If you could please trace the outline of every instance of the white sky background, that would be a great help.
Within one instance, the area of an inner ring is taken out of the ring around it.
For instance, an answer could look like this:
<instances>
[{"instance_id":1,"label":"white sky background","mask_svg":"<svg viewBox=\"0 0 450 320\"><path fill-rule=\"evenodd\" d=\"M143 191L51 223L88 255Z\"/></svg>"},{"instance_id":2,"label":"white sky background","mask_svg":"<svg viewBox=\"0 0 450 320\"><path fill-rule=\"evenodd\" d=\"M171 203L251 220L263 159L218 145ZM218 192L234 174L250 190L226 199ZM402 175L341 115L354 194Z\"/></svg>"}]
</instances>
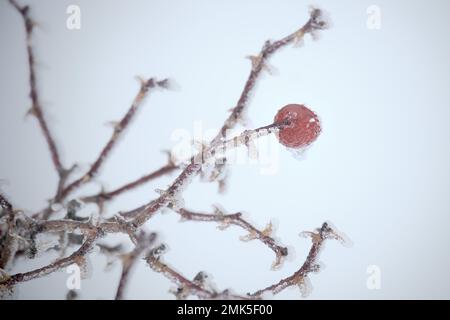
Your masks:
<instances>
[{"instance_id":1,"label":"white sky background","mask_svg":"<svg viewBox=\"0 0 450 320\"><path fill-rule=\"evenodd\" d=\"M254 291L293 273L303 262L310 244L308 239L299 238L299 232L320 226L323 221L330 221L353 241L353 246L347 249L336 242L328 242L320 258L326 268L310 277L314 288L309 298L450 298L449 211L450 170L449 121L450 44L448 40L450 3L445 1L316 1L316 5L328 11L333 27L321 33L319 42L308 37L301 48L287 48L277 53L269 62L277 71L274 76L264 74L248 107L249 128L269 124L279 108L288 103L305 103L321 117L323 132L302 161L294 159L288 151L279 148L277 173L270 175L261 174L261 165L232 165L227 194L217 195L217 185L195 181L184 195L186 207L209 212L212 204L219 203L230 212L245 211L252 222L262 229L271 219L277 227L275 235L295 252L279 271L270 271L274 253L258 242L241 243L238 238L244 232L234 226L225 231L218 231L215 224L188 222L181 223L174 213L158 214L145 227L158 232L170 249L163 260L190 278L202 269L210 273L219 289L231 288L240 293ZM138 89L136 75L174 78L179 90L153 93L105 165L99 178L107 188L113 188L160 167L166 159L160 150L175 146L170 135L177 129L193 130L195 121L201 121L205 130L217 130L239 97L250 68L250 62L243 57L258 52L266 39L277 39L294 31L308 19L308 2L303 1L34 1L29 0L33 17L40 24L34 35L39 91L46 116L67 167L77 161L85 170L109 137L111 130L105 123L119 119L128 108ZM34 118L23 119L29 106L24 31L20 16L4 1L0 1L0 137L2 189L16 206L30 212L40 209L55 190L56 178L46 145ZM81 298L113 299L120 272L119 264L105 273L106 258L93 255L90 277L82 282ZM153 272L142 262L136 267L125 297L141 299L174 298L168 291L173 285L160 274ZM18 286L18 298L65 298L67 273L59 273ZM174 178L173 174L122 196L107 207L111 213L136 207L157 196L154 189L166 187ZM71 31L66 28L66 7L75 3L81 7L81 30ZM368 30L366 9L373 4L381 7L381 30ZM381 290L369 290L366 284L370 264L381 268ZM12 272L25 271L47 263L56 257L46 256L30 262L20 261ZM295 288L280 293L276 298L299 299L300 291ZM98 191L98 184L92 184L87 190ZM87 206L85 212L92 212L96 207ZM119 237L110 237L111 244Z\"/></svg>"}]
</instances>

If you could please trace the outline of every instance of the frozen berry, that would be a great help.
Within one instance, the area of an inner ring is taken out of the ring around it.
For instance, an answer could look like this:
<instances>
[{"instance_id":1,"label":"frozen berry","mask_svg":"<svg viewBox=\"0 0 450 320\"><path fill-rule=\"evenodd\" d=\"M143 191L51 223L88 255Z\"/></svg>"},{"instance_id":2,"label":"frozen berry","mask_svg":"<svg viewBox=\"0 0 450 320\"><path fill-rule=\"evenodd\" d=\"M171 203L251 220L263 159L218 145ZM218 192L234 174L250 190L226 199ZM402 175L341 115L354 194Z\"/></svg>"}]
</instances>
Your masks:
<instances>
[{"instance_id":1,"label":"frozen berry","mask_svg":"<svg viewBox=\"0 0 450 320\"><path fill-rule=\"evenodd\" d=\"M319 120L316 114L305 106L297 104L288 104L279 110L275 117L274 122L279 123L288 120L288 125L280 129L278 136L280 143L289 148L301 148L313 143L321 132L321 128Z\"/></svg>"}]
</instances>

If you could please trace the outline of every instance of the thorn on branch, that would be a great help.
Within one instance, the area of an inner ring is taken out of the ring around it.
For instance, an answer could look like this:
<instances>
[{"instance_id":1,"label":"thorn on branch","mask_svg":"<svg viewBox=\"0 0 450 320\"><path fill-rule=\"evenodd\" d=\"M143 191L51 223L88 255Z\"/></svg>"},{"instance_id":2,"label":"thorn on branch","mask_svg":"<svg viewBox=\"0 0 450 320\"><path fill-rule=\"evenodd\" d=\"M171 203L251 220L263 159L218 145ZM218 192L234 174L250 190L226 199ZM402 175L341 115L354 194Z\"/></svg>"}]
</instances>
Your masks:
<instances>
[{"instance_id":1,"label":"thorn on branch","mask_svg":"<svg viewBox=\"0 0 450 320\"><path fill-rule=\"evenodd\" d=\"M136 245L138 244L138 239L136 235L137 227L131 222L126 221L123 217L119 215L115 215L113 218L117 224L118 224L120 229L127 234L132 242Z\"/></svg>"},{"instance_id":2,"label":"thorn on branch","mask_svg":"<svg viewBox=\"0 0 450 320\"><path fill-rule=\"evenodd\" d=\"M270 75L274 75L273 68L269 66L267 62L265 61L264 57L261 53L258 55L250 55L245 57L248 59L250 59L253 71L256 71L260 69L262 70L266 70Z\"/></svg>"},{"instance_id":3,"label":"thorn on branch","mask_svg":"<svg viewBox=\"0 0 450 320\"><path fill-rule=\"evenodd\" d=\"M325 19L323 11L320 9L312 7L310 11L311 24L311 28L321 30L328 28L329 24Z\"/></svg>"}]
</instances>

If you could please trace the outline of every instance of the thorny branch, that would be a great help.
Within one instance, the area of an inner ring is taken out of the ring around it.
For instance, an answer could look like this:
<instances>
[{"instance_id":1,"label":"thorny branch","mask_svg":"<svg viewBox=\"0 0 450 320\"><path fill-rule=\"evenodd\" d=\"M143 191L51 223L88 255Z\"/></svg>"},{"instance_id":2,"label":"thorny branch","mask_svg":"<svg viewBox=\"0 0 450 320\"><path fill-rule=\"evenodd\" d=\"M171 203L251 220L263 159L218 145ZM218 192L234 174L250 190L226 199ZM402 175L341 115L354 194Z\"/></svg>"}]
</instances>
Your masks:
<instances>
[{"instance_id":1,"label":"thorny branch","mask_svg":"<svg viewBox=\"0 0 450 320\"><path fill-rule=\"evenodd\" d=\"M305 261L298 271L292 275L279 281L279 282L262 289L258 290L253 293L249 293L245 296L234 295L228 290L218 292L207 283L205 272L199 272L193 281L188 279L165 263L161 262L161 257L165 250L165 245L163 244L151 250L146 259L150 267L157 272L161 273L178 286L174 293L177 299L184 299L191 295L197 296L202 299L260 299L266 293L276 294L291 286L299 286L302 294L306 292L308 283L307 278L308 274L312 272L318 272L321 267L317 264L317 260L324 243L328 239L334 239L344 242L344 239L334 230L327 223L323 223L321 227L314 232L303 232L301 235L312 237L312 245Z\"/></svg>"},{"instance_id":2,"label":"thorny branch","mask_svg":"<svg viewBox=\"0 0 450 320\"><path fill-rule=\"evenodd\" d=\"M140 80L140 88L130 108L120 121L114 125L113 132L110 138L101 151L99 155L88 171L80 178L76 180L63 189L57 199L63 199L71 192L83 184L90 181L95 175L103 164L108 155L113 148L122 133L128 126L135 115L139 107L148 93L150 89L157 87L162 88L167 88L168 84L168 79L157 81L152 78L147 80Z\"/></svg>"},{"instance_id":3,"label":"thorny branch","mask_svg":"<svg viewBox=\"0 0 450 320\"><path fill-rule=\"evenodd\" d=\"M184 299L191 295L196 296L201 299L247 299L249 298L233 294L228 290L218 292L207 283L207 275L203 272L199 272L192 281L188 279L168 265L162 262L160 257L167 247L163 244L151 250L146 258L146 260L151 269L164 275L178 286L173 292L177 299Z\"/></svg>"},{"instance_id":4,"label":"thorny branch","mask_svg":"<svg viewBox=\"0 0 450 320\"><path fill-rule=\"evenodd\" d=\"M35 63L35 58L31 41L33 29L34 29L35 25L34 21L30 18L28 6L19 6L15 0L9 0L10 4L19 12L24 22L26 34L26 41L28 60L29 74L30 96L32 103L31 108L28 113L34 115L38 121L48 146L50 150L52 161L61 180L65 171L61 163L60 156L53 137L48 127L39 99L36 82Z\"/></svg>"},{"instance_id":5,"label":"thorny branch","mask_svg":"<svg viewBox=\"0 0 450 320\"><path fill-rule=\"evenodd\" d=\"M247 231L248 235L241 237L241 240L246 241L257 239L270 248L276 254L276 259L272 266L273 270L274 269L280 266L283 257L287 256L288 252L287 248L276 244L276 241L271 237L272 229L272 225L270 222L265 229L261 231L242 218L242 213L225 214L219 209L217 207L214 214L199 213L190 211L183 208L179 209L174 209L183 219L192 221L215 222L220 223L219 228L223 230L232 224L240 227Z\"/></svg>"},{"instance_id":6,"label":"thorny branch","mask_svg":"<svg viewBox=\"0 0 450 320\"><path fill-rule=\"evenodd\" d=\"M99 235L99 232L94 232L87 234L85 241L79 249L69 256L65 258L60 259L43 267L24 273L18 273L12 276L8 277L4 281L0 282L0 286L10 287L20 282L28 281L36 278L44 276L66 267L75 263L80 264L84 263L85 257L89 252L92 247L95 243L95 241Z\"/></svg>"},{"instance_id":7,"label":"thorny branch","mask_svg":"<svg viewBox=\"0 0 450 320\"><path fill-rule=\"evenodd\" d=\"M159 177L172 172L179 167L172 162L170 160L168 164L154 171L135 180L125 184L113 190L106 192L102 190L102 191L94 195L88 196L81 198L82 201L88 203L90 202L95 203L99 206L101 213L103 210L103 204L107 201L111 200L116 197L123 193L130 191L148 182Z\"/></svg>"},{"instance_id":8,"label":"thorny branch","mask_svg":"<svg viewBox=\"0 0 450 320\"><path fill-rule=\"evenodd\" d=\"M317 258L326 239L335 239L344 242L344 239L334 230L327 223L323 223L321 227L316 230L316 232L303 232L302 235L311 237L312 241L312 245L310 249L307 257L301 268L292 275L281 280L277 283L260 290L258 290L248 296L259 297L263 294L269 292L276 294L288 287L298 285L303 293L305 289L308 274L312 272L317 272L320 270L320 266L317 262Z\"/></svg>"},{"instance_id":9,"label":"thorny branch","mask_svg":"<svg viewBox=\"0 0 450 320\"><path fill-rule=\"evenodd\" d=\"M76 217L76 212L68 212L65 219L49 220L53 212L51 203L64 203L71 193L93 179L100 169L122 134L129 125L150 90L158 87L167 88L167 80L158 81L153 78L141 81L141 86L131 106L121 120L114 125L113 133L88 171L79 178L66 185L67 180L73 169L67 170L63 168L58 151L45 119L37 94L34 57L31 40L34 23L30 17L28 6L19 6L15 0L9 0L10 4L19 12L25 24L29 70L30 94L32 102L30 113L37 117L51 154L53 163L59 175L57 192L47 208L31 217L15 209L4 196L0 194L0 250L0 289L10 289L16 284L49 274L74 263L81 265L99 238L112 233L125 233L135 245L134 249L126 254L119 254L119 250L111 249L109 253L120 255L123 267L115 299L122 299L131 270L143 253L149 266L154 270L161 273L179 286L174 293L177 298L185 298L191 295L206 299L256 299L268 292L277 293L287 287L295 285L302 286L310 272L317 271L317 258L324 241L329 238L341 239L325 222L317 232L305 233L312 237L313 243L306 260L298 271L277 283L245 296L232 294L230 290L217 291L208 282L205 272L200 272L191 281L161 261L161 255L165 248L164 244L153 248L156 233L147 234L139 229L162 208L169 207L186 220L220 223L219 227L223 229L231 225L239 226L249 233L242 240L258 239L275 253L276 259L274 266L278 266L288 253L287 248L279 245L272 237L272 227L270 223L264 230L260 231L242 217L241 213L225 214L219 210L212 214L193 212L179 206L176 200L208 161L222 157L226 159L226 150L244 145L248 147L251 141L260 137L277 131L290 122L276 123L253 130L246 130L233 138L226 140L226 133L240 121L248 105L250 95L261 73L267 66L268 59L276 52L287 45L301 41L306 34L314 35L315 31L327 28L320 9L312 9L308 21L297 31L277 41L266 41L258 55L250 57L252 66L243 90L235 106L215 137L208 145L188 162L186 166L167 189L160 192L160 196L135 209L117 214L111 218L85 219ZM43 234L74 235L81 233L80 246L75 252L48 265L28 272L10 275L4 270L9 262L13 260L20 241L22 249L36 253L35 236ZM151 180L180 168L170 161L165 166L140 178L108 192L103 190L97 194L80 197L82 201L96 203L102 212L104 203Z\"/></svg>"},{"instance_id":10,"label":"thorny branch","mask_svg":"<svg viewBox=\"0 0 450 320\"><path fill-rule=\"evenodd\" d=\"M137 244L134 249L134 250L127 254L124 254L121 258L123 266L121 276L115 298L117 300L122 300L125 288L129 279L131 269L135 266L142 253L147 250L150 251L151 246L156 238L156 234L152 233L148 235L145 234L145 232L141 232L137 240Z\"/></svg>"}]
</instances>

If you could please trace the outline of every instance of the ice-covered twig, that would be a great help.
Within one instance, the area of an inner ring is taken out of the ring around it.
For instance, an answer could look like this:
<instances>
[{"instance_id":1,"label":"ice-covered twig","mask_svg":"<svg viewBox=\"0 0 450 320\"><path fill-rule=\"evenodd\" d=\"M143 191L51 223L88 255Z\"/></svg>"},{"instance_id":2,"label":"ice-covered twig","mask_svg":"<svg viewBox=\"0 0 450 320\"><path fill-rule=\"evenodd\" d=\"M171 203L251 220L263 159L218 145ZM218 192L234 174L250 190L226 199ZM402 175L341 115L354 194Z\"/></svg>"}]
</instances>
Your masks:
<instances>
[{"instance_id":1,"label":"ice-covered twig","mask_svg":"<svg viewBox=\"0 0 450 320\"><path fill-rule=\"evenodd\" d=\"M292 275L281 280L277 283L260 290L258 290L248 296L252 297L261 297L265 293L272 292L270 293L276 294L288 287L298 285L302 289L305 284L306 279L309 273L319 271L320 267L317 263L318 255L326 239L341 239L339 235L334 230L329 227L328 223L323 223L321 227L316 230L316 232L307 232L303 234L312 238L312 245L307 256L305 261L298 271L297 271Z\"/></svg>"},{"instance_id":2,"label":"ice-covered twig","mask_svg":"<svg viewBox=\"0 0 450 320\"><path fill-rule=\"evenodd\" d=\"M28 272L22 273L18 273L6 278L0 283L0 287L5 287L7 288L13 286L18 283L27 281L44 276L66 267L81 260L84 260L85 257L91 249L97 238L100 235L99 232L91 232L86 235L86 239L79 249L73 253L69 256L58 260L45 266Z\"/></svg>"},{"instance_id":3,"label":"ice-covered twig","mask_svg":"<svg viewBox=\"0 0 450 320\"><path fill-rule=\"evenodd\" d=\"M233 299L240 300L253 299L250 297L236 295L227 290L221 292L217 292L208 287L201 281L196 281L195 276L194 280L190 280L166 264L161 261L161 255L165 250L165 246L163 245L151 250L146 258L148 264L154 271L162 274L178 286L175 292L176 297L179 299L183 299L191 295L203 299Z\"/></svg>"},{"instance_id":4,"label":"ice-covered twig","mask_svg":"<svg viewBox=\"0 0 450 320\"><path fill-rule=\"evenodd\" d=\"M221 142L212 143L204 149L202 153L198 155L194 159L194 161L200 163L206 163L218 159L222 161L226 159L225 154L227 151L243 146L249 147L252 142L261 137L271 134L284 127L289 126L291 120L287 119L279 123L275 122L271 124L254 129L249 130L245 130L237 136Z\"/></svg>"},{"instance_id":5,"label":"ice-covered twig","mask_svg":"<svg viewBox=\"0 0 450 320\"><path fill-rule=\"evenodd\" d=\"M240 227L248 232L248 240L258 239L260 241L272 250L276 254L276 259L271 268L276 268L281 264L283 257L287 256L288 252L288 248L278 245L276 242L271 236L268 228L262 231L256 228L242 217L242 213L225 214L217 208L215 213L211 214L194 212L183 208L178 209L171 208L176 212L185 220L193 221L214 222L220 223L219 228L223 230L224 229L231 225L239 226Z\"/></svg>"},{"instance_id":6,"label":"ice-covered twig","mask_svg":"<svg viewBox=\"0 0 450 320\"><path fill-rule=\"evenodd\" d=\"M150 89L157 88L155 87L163 88L167 88L167 79L158 81L153 78L146 80L140 80L140 88L131 106L121 120L114 125L113 132L110 138L99 154L97 158L88 171L80 178L71 183L63 189L59 197L61 199L65 198L71 192L83 184L91 180L99 170L121 135L129 125Z\"/></svg>"},{"instance_id":7,"label":"ice-covered twig","mask_svg":"<svg viewBox=\"0 0 450 320\"><path fill-rule=\"evenodd\" d=\"M201 167L201 164L192 163L187 166L169 187L169 188L162 193L157 199L153 200L139 210L133 219L132 222L136 227L140 227L149 219L161 209L167 206L173 199L177 197L182 190L189 185L195 175L197 174Z\"/></svg>"},{"instance_id":8,"label":"ice-covered twig","mask_svg":"<svg viewBox=\"0 0 450 320\"><path fill-rule=\"evenodd\" d=\"M116 197L123 193L130 191L152 180L174 171L179 168L174 163L170 162L164 166L154 171L135 180L125 184L117 188L107 192L102 191L94 195L82 197L81 200L84 202L89 202L96 203L100 208L102 212L103 204L107 201L111 200Z\"/></svg>"},{"instance_id":9,"label":"ice-covered twig","mask_svg":"<svg viewBox=\"0 0 450 320\"><path fill-rule=\"evenodd\" d=\"M25 26L26 36L27 55L28 59L29 76L30 96L32 103L32 105L28 113L35 116L37 119L46 141L49 148L52 160L60 179L64 176L65 170L61 162L59 153L54 139L47 124L39 98L37 90L35 66L35 57L31 39L33 30L35 26L35 22L31 18L29 14L29 6L21 6L14 0L9 0L10 4L18 11L22 18Z\"/></svg>"},{"instance_id":10,"label":"ice-covered twig","mask_svg":"<svg viewBox=\"0 0 450 320\"><path fill-rule=\"evenodd\" d=\"M132 251L127 254L122 255L121 259L122 261L122 271L115 297L116 300L122 300L124 294L125 288L128 282L131 271L134 266L144 251L149 251L152 245L156 238L156 234L154 233L147 234L142 231L137 237L137 243L135 247Z\"/></svg>"}]
</instances>

